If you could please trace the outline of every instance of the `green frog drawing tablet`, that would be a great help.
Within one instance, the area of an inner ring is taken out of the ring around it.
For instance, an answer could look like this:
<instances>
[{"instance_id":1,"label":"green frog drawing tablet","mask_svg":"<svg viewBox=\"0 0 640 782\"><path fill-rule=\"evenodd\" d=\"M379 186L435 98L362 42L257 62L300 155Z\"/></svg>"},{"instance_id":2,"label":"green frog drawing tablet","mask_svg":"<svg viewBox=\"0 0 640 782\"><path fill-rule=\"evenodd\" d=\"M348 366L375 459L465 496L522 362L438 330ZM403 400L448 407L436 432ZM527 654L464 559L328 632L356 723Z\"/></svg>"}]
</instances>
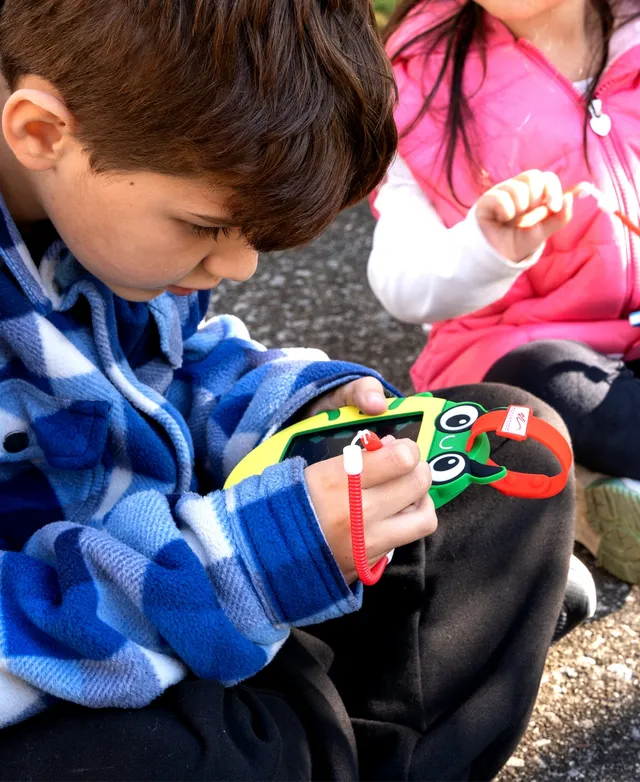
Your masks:
<instances>
[{"instance_id":1,"label":"green frog drawing tablet","mask_svg":"<svg viewBox=\"0 0 640 782\"><path fill-rule=\"evenodd\" d=\"M299 422L273 435L255 448L232 471L225 484L227 488L250 476L259 474L268 466L299 455L310 464L340 455L358 432L367 429L381 438L387 435L414 440L419 446L421 457L429 463L432 475L430 494L436 508L441 507L473 484L492 485L502 493L531 498L550 496L564 487L571 462L571 450L561 435L549 425L537 419L525 408L512 408L489 412L474 402L455 403L424 393L409 397L392 399L386 412L379 416L367 416L352 406L325 412ZM515 473L490 461L489 431L498 431L499 435L521 440L529 436L542 442L550 448L560 463L563 472L553 477Z\"/></svg>"}]
</instances>

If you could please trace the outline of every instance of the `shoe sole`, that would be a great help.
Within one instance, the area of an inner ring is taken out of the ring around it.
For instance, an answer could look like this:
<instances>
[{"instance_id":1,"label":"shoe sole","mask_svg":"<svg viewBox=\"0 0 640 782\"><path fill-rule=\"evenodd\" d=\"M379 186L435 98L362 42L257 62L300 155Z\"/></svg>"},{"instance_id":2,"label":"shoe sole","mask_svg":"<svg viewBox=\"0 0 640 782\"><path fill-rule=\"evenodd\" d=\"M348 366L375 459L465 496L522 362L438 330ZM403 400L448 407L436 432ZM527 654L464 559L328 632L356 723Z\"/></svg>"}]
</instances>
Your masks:
<instances>
[{"instance_id":1,"label":"shoe sole","mask_svg":"<svg viewBox=\"0 0 640 782\"><path fill-rule=\"evenodd\" d=\"M589 521L595 530L602 536L597 555L602 566L619 579L634 584L640 583L640 494L628 488L621 482L603 479L593 483L585 489Z\"/></svg>"}]
</instances>

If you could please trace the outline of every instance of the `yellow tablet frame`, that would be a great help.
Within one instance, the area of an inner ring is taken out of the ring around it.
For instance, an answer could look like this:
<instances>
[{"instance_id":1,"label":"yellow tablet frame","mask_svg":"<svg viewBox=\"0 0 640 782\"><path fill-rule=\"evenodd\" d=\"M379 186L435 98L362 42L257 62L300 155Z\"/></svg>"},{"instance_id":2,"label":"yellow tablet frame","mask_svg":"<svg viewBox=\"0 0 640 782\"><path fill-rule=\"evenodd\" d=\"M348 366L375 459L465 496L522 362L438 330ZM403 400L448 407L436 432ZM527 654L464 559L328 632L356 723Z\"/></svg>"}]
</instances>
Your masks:
<instances>
[{"instance_id":1,"label":"yellow tablet frame","mask_svg":"<svg viewBox=\"0 0 640 782\"><path fill-rule=\"evenodd\" d=\"M229 475L224 485L225 490L249 477L259 475L269 466L281 462L293 439L300 435L331 430L355 423L360 428L366 428L367 422L379 421L385 419L403 418L422 413L422 420L417 440L421 458L426 461L436 432L435 422L447 403L444 399L434 397L428 393L402 398L391 398L388 409L383 415L373 416L362 413L357 407L345 407L335 410L323 412L294 424L275 434L260 444L238 463Z\"/></svg>"}]
</instances>

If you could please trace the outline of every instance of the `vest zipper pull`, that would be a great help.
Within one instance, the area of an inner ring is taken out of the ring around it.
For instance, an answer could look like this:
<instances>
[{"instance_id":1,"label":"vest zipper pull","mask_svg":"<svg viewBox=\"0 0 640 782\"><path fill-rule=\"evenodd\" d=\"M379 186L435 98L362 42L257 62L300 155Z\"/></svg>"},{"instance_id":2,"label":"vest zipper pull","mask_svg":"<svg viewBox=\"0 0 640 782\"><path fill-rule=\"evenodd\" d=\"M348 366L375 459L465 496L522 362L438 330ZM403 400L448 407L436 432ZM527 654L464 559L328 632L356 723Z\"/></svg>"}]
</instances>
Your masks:
<instances>
[{"instance_id":1,"label":"vest zipper pull","mask_svg":"<svg viewBox=\"0 0 640 782\"><path fill-rule=\"evenodd\" d=\"M598 99L593 99L589 105L588 109L590 116L589 124L594 133L601 137L609 136L612 126L611 118L602 111L602 100Z\"/></svg>"}]
</instances>

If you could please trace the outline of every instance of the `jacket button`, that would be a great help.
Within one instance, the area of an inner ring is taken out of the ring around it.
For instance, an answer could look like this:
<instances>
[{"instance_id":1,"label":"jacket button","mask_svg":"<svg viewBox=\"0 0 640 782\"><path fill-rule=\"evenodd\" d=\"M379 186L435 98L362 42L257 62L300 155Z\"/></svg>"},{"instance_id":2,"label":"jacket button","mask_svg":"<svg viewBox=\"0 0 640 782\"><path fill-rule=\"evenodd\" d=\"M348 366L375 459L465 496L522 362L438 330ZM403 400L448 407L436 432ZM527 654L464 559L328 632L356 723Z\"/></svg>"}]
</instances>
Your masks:
<instances>
[{"instance_id":1,"label":"jacket button","mask_svg":"<svg viewBox=\"0 0 640 782\"><path fill-rule=\"evenodd\" d=\"M6 453L14 454L19 453L27 449L29 445L29 437L27 432L12 432L5 437L3 443L3 448Z\"/></svg>"}]
</instances>

